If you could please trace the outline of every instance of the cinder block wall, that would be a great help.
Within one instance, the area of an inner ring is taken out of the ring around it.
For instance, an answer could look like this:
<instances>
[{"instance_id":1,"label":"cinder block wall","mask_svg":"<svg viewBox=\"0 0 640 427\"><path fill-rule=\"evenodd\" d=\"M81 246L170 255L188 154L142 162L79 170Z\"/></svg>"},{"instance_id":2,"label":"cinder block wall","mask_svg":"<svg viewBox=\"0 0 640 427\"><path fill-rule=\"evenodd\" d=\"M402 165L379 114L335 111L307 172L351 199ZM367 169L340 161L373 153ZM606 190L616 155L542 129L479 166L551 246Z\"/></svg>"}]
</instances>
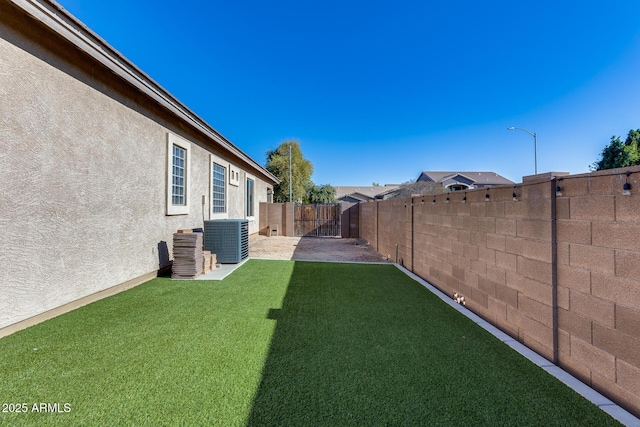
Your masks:
<instances>
[{"instance_id":1,"label":"cinder block wall","mask_svg":"<svg viewBox=\"0 0 640 427\"><path fill-rule=\"evenodd\" d=\"M378 222L377 220L378 234L378 251L389 259L394 261L408 268L411 268L411 237L410 230L406 228L411 226L411 203L410 199L394 199L380 203L377 208Z\"/></svg>"},{"instance_id":2,"label":"cinder block wall","mask_svg":"<svg viewBox=\"0 0 640 427\"><path fill-rule=\"evenodd\" d=\"M377 208L380 203L368 202L359 204L359 235L368 241L371 246L379 251L377 239Z\"/></svg>"},{"instance_id":3,"label":"cinder block wall","mask_svg":"<svg viewBox=\"0 0 640 427\"><path fill-rule=\"evenodd\" d=\"M259 234L268 235L269 233L269 226L274 225L279 226L280 234L284 235L285 231L284 226L284 213L285 204L281 203L274 203L263 202L259 203L260 215Z\"/></svg>"},{"instance_id":4,"label":"cinder block wall","mask_svg":"<svg viewBox=\"0 0 640 427\"><path fill-rule=\"evenodd\" d=\"M269 225L278 225L280 235L285 236L294 236L295 233L294 228L294 203L272 203L262 202L259 204L260 214L259 233L265 235L269 234Z\"/></svg>"},{"instance_id":5,"label":"cinder block wall","mask_svg":"<svg viewBox=\"0 0 640 427\"><path fill-rule=\"evenodd\" d=\"M465 297L467 307L548 359L558 364L634 413L640 416L640 211L640 167L635 167L628 179L632 186L632 196L622 196L622 187L627 177L621 170L567 177L556 182L548 180L516 186L360 204L360 235L382 254L394 260L397 246L399 262L449 295L458 292ZM561 187L561 195L556 196L556 184Z\"/></svg>"},{"instance_id":6,"label":"cinder block wall","mask_svg":"<svg viewBox=\"0 0 640 427\"><path fill-rule=\"evenodd\" d=\"M586 383L627 407L633 408L636 415L640 415L640 167L627 169L636 172L627 177L623 170L601 172L559 181L563 196L557 198L559 362ZM627 180L631 184L632 196L623 196L620 191Z\"/></svg>"}]
</instances>

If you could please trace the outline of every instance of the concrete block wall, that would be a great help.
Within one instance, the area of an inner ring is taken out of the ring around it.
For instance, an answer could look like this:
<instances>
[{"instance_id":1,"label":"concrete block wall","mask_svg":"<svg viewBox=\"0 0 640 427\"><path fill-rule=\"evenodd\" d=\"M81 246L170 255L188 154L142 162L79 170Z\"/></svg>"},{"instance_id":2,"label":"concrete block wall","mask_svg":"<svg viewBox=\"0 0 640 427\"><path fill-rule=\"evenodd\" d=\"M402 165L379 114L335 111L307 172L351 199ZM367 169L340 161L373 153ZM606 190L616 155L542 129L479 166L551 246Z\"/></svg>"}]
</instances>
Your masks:
<instances>
[{"instance_id":1,"label":"concrete block wall","mask_svg":"<svg viewBox=\"0 0 640 427\"><path fill-rule=\"evenodd\" d=\"M570 177L559 182L563 195L557 197L558 305L559 364L580 379L626 407L632 408L637 416L640 412L640 167ZM631 183L632 192L631 196L622 196L622 188L625 182ZM634 172L627 177L626 170Z\"/></svg>"},{"instance_id":2,"label":"concrete block wall","mask_svg":"<svg viewBox=\"0 0 640 427\"><path fill-rule=\"evenodd\" d=\"M274 224L280 226L280 234L284 235L283 218L283 210L284 204L278 203L273 203L261 202L259 205L260 213L259 234L268 235L269 233L269 226Z\"/></svg>"},{"instance_id":3,"label":"concrete block wall","mask_svg":"<svg viewBox=\"0 0 640 427\"><path fill-rule=\"evenodd\" d=\"M377 250L386 257L408 268L411 268L411 236L409 227L411 223L410 211L411 213L410 199L392 199L378 205L377 210L378 219L377 223L378 233Z\"/></svg>"},{"instance_id":4,"label":"concrete block wall","mask_svg":"<svg viewBox=\"0 0 640 427\"><path fill-rule=\"evenodd\" d=\"M378 251L377 231L377 209L380 203L368 202L359 204L359 233L360 237L364 238L368 241L370 245Z\"/></svg>"},{"instance_id":5,"label":"concrete block wall","mask_svg":"<svg viewBox=\"0 0 640 427\"><path fill-rule=\"evenodd\" d=\"M261 202L259 205L260 213L259 234L269 235L269 225L278 225L279 229L279 234L282 236L294 236L294 203L273 203Z\"/></svg>"},{"instance_id":6,"label":"concrete block wall","mask_svg":"<svg viewBox=\"0 0 640 427\"><path fill-rule=\"evenodd\" d=\"M360 204L360 235L382 254L394 259L397 244L399 262L449 295L456 291L464 296L467 307L548 359L553 361L636 414L640 414L640 265L640 167L635 167L628 178L622 171L609 171L569 177L556 181L529 181L522 185ZM632 196L621 195L623 183L628 179L632 186ZM556 184L561 187L561 194L556 195Z\"/></svg>"}]
</instances>

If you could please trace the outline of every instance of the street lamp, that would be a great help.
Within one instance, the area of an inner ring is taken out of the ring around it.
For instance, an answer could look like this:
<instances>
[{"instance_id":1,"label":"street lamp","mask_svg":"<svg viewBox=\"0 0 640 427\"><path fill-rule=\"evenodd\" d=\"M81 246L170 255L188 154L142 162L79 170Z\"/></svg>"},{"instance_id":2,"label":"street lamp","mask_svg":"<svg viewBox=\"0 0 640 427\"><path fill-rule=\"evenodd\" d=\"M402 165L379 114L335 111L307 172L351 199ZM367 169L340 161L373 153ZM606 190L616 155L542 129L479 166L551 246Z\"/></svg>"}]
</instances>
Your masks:
<instances>
[{"instance_id":1,"label":"street lamp","mask_svg":"<svg viewBox=\"0 0 640 427\"><path fill-rule=\"evenodd\" d=\"M511 126L506 129L508 130L521 130L526 132L533 136L534 140L534 157L535 173L537 176L537 134L526 129Z\"/></svg>"}]
</instances>

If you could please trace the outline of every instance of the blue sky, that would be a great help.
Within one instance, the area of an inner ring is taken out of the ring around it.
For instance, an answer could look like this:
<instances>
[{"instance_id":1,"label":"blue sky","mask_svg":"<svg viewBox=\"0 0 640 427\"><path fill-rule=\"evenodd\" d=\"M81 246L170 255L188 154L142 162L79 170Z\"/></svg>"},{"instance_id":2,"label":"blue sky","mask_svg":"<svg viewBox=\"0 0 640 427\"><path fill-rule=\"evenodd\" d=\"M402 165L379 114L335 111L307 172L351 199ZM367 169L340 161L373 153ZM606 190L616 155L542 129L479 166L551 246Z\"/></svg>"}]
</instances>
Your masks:
<instances>
[{"instance_id":1,"label":"blue sky","mask_svg":"<svg viewBox=\"0 0 640 427\"><path fill-rule=\"evenodd\" d=\"M403 182L415 179L422 170L493 171L517 182L534 171L534 138L522 131L506 131L510 125L538 133L538 172L559 171L584 173L613 135L625 137L630 129L640 129L640 4L637 0L593 1L488 1L457 0L439 1L272 1L60 0L60 4L251 157L264 165L266 151L291 138L300 141L303 153L314 165L313 181L318 184L365 185Z\"/></svg>"}]
</instances>

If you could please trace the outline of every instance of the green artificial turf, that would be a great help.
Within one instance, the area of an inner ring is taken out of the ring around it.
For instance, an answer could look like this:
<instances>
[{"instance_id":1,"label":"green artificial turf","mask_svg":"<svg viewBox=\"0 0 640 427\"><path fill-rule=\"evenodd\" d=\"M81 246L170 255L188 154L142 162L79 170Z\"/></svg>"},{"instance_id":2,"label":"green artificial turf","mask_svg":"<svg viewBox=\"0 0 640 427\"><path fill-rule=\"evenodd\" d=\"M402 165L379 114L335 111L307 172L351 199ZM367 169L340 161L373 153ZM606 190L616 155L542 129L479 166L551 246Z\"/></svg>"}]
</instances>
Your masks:
<instances>
[{"instance_id":1,"label":"green artificial turf","mask_svg":"<svg viewBox=\"0 0 640 427\"><path fill-rule=\"evenodd\" d=\"M27 413L0 413L0 425L117 425L252 426L275 425L313 426L326 425L580 425L616 425L613 419L439 300L434 295L390 265L364 265L251 260L223 281L174 281L160 277L136 288L95 303L0 340L0 400L3 404L26 404ZM42 402L62 412L36 412Z\"/></svg>"}]
</instances>

